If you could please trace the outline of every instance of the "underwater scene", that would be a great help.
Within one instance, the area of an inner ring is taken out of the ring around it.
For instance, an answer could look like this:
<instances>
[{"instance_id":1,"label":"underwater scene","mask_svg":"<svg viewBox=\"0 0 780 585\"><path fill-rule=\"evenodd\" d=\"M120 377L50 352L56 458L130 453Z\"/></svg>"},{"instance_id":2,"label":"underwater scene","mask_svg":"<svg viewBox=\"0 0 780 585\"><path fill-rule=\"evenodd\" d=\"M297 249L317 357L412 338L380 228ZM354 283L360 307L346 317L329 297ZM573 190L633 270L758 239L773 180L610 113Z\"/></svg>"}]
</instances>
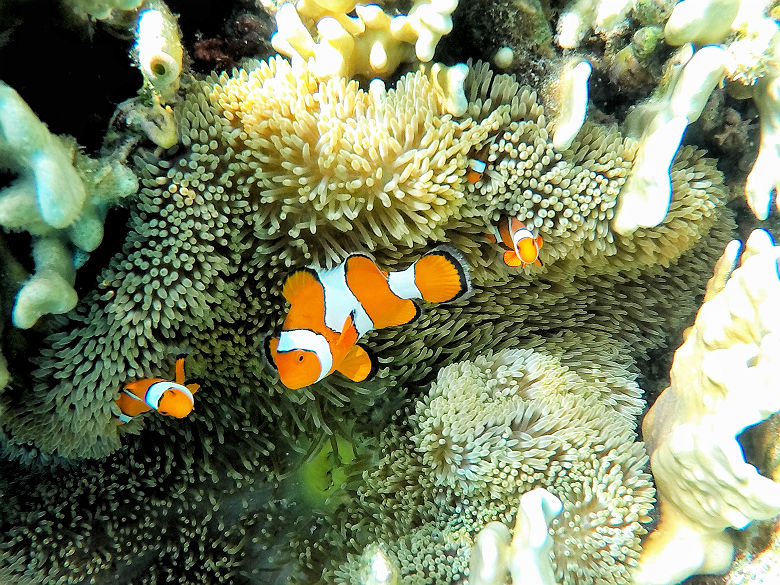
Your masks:
<instances>
[{"instance_id":1,"label":"underwater scene","mask_svg":"<svg viewBox=\"0 0 780 585\"><path fill-rule=\"evenodd\" d=\"M0 585L284 585L780 585L780 255L780 0L389 0L375 5L346 0L0 0Z\"/></svg>"}]
</instances>

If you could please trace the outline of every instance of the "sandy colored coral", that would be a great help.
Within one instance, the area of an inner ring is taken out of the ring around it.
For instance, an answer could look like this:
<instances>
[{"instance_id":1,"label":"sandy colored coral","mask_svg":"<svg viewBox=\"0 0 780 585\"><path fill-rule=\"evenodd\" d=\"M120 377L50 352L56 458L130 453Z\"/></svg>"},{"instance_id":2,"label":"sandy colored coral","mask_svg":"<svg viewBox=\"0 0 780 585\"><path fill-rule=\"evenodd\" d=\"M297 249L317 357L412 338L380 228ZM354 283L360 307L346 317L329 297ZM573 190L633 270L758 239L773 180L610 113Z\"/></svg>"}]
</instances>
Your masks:
<instances>
[{"instance_id":1,"label":"sandy colored coral","mask_svg":"<svg viewBox=\"0 0 780 585\"><path fill-rule=\"evenodd\" d=\"M727 570L733 558L733 544L727 528L744 529L752 520L772 518L780 512L780 484L760 475L745 459L736 436L780 410L776 375L780 353L780 314L777 310L780 287L778 276L779 249L764 230L751 233L740 259L738 242L732 242L719 260L694 325L686 331L683 343L676 352L671 372L671 385L660 395L644 420L643 427L661 505L661 521L645 543L637 580L641 584L670 585L697 573L721 573Z\"/></svg>"},{"instance_id":2,"label":"sandy colored coral","mask_svg":"<svg viewBox=\"0 0 780 585\"><path fill-rule=\"evenodd\" d=\"M357 76L386 78L391 76L399 65L415 61L428 62L432 60L438 41L452 29L452 15L458 4L458 0L415 0L407 14L392 15L377 4L363 4L350 0L300 0L296 2L284 2L276 10L275 16L278 30L271 39L275 49L295 62L308 61L313 73L320 78L335 76L350 78ZM273 2L267 0L268 10L274 10Z\"/></svg>"}]
</instances>

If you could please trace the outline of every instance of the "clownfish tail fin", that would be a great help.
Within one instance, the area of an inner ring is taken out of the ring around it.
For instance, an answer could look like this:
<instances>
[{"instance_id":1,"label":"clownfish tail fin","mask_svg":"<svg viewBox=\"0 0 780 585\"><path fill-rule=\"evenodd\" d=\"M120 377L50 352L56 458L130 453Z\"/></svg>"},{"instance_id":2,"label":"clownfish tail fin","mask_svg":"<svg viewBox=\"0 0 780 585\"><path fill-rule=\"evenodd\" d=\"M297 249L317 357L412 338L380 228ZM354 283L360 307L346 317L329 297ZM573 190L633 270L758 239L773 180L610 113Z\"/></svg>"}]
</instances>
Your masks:
<instances>
[{"instance_id":1,"label":"clownfish tail fin","mask_svg":"<svg viewBox=\"0 0 780 585\"><path fill-rule=\"evenodd\" d=\"M462 253L451 245L442 245L427 253L415 263L415 283L424 300L436 303L464 299L472 290L472 286L467 262Z\"/></svg>"}]
</instances>

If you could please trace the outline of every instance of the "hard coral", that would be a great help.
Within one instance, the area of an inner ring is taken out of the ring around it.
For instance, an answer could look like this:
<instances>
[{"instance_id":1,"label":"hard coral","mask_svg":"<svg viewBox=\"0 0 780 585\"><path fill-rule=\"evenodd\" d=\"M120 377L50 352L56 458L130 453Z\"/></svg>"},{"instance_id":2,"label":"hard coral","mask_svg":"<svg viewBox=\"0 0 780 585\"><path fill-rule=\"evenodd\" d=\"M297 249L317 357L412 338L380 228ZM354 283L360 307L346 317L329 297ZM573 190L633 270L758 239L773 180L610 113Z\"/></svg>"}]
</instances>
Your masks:
<instances>
[{"instance_id":1,"label":"hard coral","mask_svg":"<svg viewBox=\"0 0 780 585\"><path fill-rule=\"evenodd\" d=\"M416 61L427 62L432 60L438 41L452 29L452 14L458 4L457 0L415 0L407 15L390 16L377 4L361 4L353 0L300 0L296 3L284 2L276 10L277 31L272 38L274 49L298 63L308 61L313 73L320 78L339 76L350 78L357 75L369 78L391 76L399 64Z\"/></svg>"},{"instance_id":2,"label":"hard coral","mask_svg":"<svg viewBox=\"0 0 780 585\"><path fill-rule=\"evenodd\" d=\"M694 573L722 573L732 564L733 544L727 528L742 529L753 520L772 518L780 512L780 484L760 475L746 460L736 437L746 428L759 423L780 410L776 374L780 352L780 316L776 304L780 291L778 276L780 249L762 229L750 235L738 267L739 243L735 240L725 250L707 287L704 302L693 326L686 331L683 343L676 352L671 372L671 384L658 398L642 424L661 504L661 522L648 538L643 551L637 583L661 585L676 583Z\"/></svg>"},{"instance_id":3,"label":"hard coral","mask_svg":"<svg viewBox=\"0 0 780 585\"><path fill-rule=\"evenodd\" d=\"M78 299L74 284L79 255L94 251L103 240L103 226L108 209L138 190L137 176L125 165L126 148L121 148L97 160L82 154L72 138L52 135L18 94L9 86L0 81L0 168L16 175L13 183L0 192L0 227L7 232L25 231L31 234L35 272L21 287L16 295L12 316L13 324L19 328L31 328L42 315L66 313L75 307Z\"/></svg>"}]
</instances>

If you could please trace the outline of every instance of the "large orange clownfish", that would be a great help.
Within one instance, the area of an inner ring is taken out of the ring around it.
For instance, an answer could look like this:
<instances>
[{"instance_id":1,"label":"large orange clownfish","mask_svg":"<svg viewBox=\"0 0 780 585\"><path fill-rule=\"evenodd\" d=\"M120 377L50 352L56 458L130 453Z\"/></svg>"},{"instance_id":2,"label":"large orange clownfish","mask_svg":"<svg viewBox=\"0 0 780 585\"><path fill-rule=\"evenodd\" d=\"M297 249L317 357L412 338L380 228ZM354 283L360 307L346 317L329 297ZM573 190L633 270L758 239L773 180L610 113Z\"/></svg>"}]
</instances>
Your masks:
<instances>
[{"instance_id":1,"label":"large orange clownfish","mask_svg":"<svg viewBox=\"0 0 780 585\"><path fill-rule=\"evenodd\" d=\"M336 371L357 382L367 379L376 369L376 361L364 346L356 342L369 331L408 323L420 315L419 307L410 299L420 299L436 303L462 299L471 289L468 268L460 252L447 244L426 254L405 270L388 273L380 270L371 258L362 254L352 254L341 264L330 270L302 269L287 278L282 293L290 304L280 335L265 339L265 349L270 362L278 371L282 383L290 389L298 389L315 383Z\"/></svg>"},{"instance_id":2,"label":"large orange clownfish","mask_svg":"<svg viewBox=\"0 0 780 585\"><path fill-rule=\"evenodd\" d=\"M506 265L512 267L525 266L529 264L541 265L539 258L539 251L543 244L541 236L535 236L519 219L502 216L494 230L494 234L487 234L488 239L493 242L501 241L508 249L503 256L503 260Z\"/></svg>"},{"instance_id":3,"label":"large orange clownfish","mask_svg":"<svg viewBox=\"0 0 780 585\"><path fill-rule=\"evenodd\" d=\"M136 416L153 409L161 414L181 418L187 416L194 408L194 394L199 388L198 384L185 382L184 362L185 356L177 356L175 368L175 383L161 378L145 378L128 383L122 389L116 403L122 412L118 417L119 423L126 423Z\"/></svg>"}]
</instances>

